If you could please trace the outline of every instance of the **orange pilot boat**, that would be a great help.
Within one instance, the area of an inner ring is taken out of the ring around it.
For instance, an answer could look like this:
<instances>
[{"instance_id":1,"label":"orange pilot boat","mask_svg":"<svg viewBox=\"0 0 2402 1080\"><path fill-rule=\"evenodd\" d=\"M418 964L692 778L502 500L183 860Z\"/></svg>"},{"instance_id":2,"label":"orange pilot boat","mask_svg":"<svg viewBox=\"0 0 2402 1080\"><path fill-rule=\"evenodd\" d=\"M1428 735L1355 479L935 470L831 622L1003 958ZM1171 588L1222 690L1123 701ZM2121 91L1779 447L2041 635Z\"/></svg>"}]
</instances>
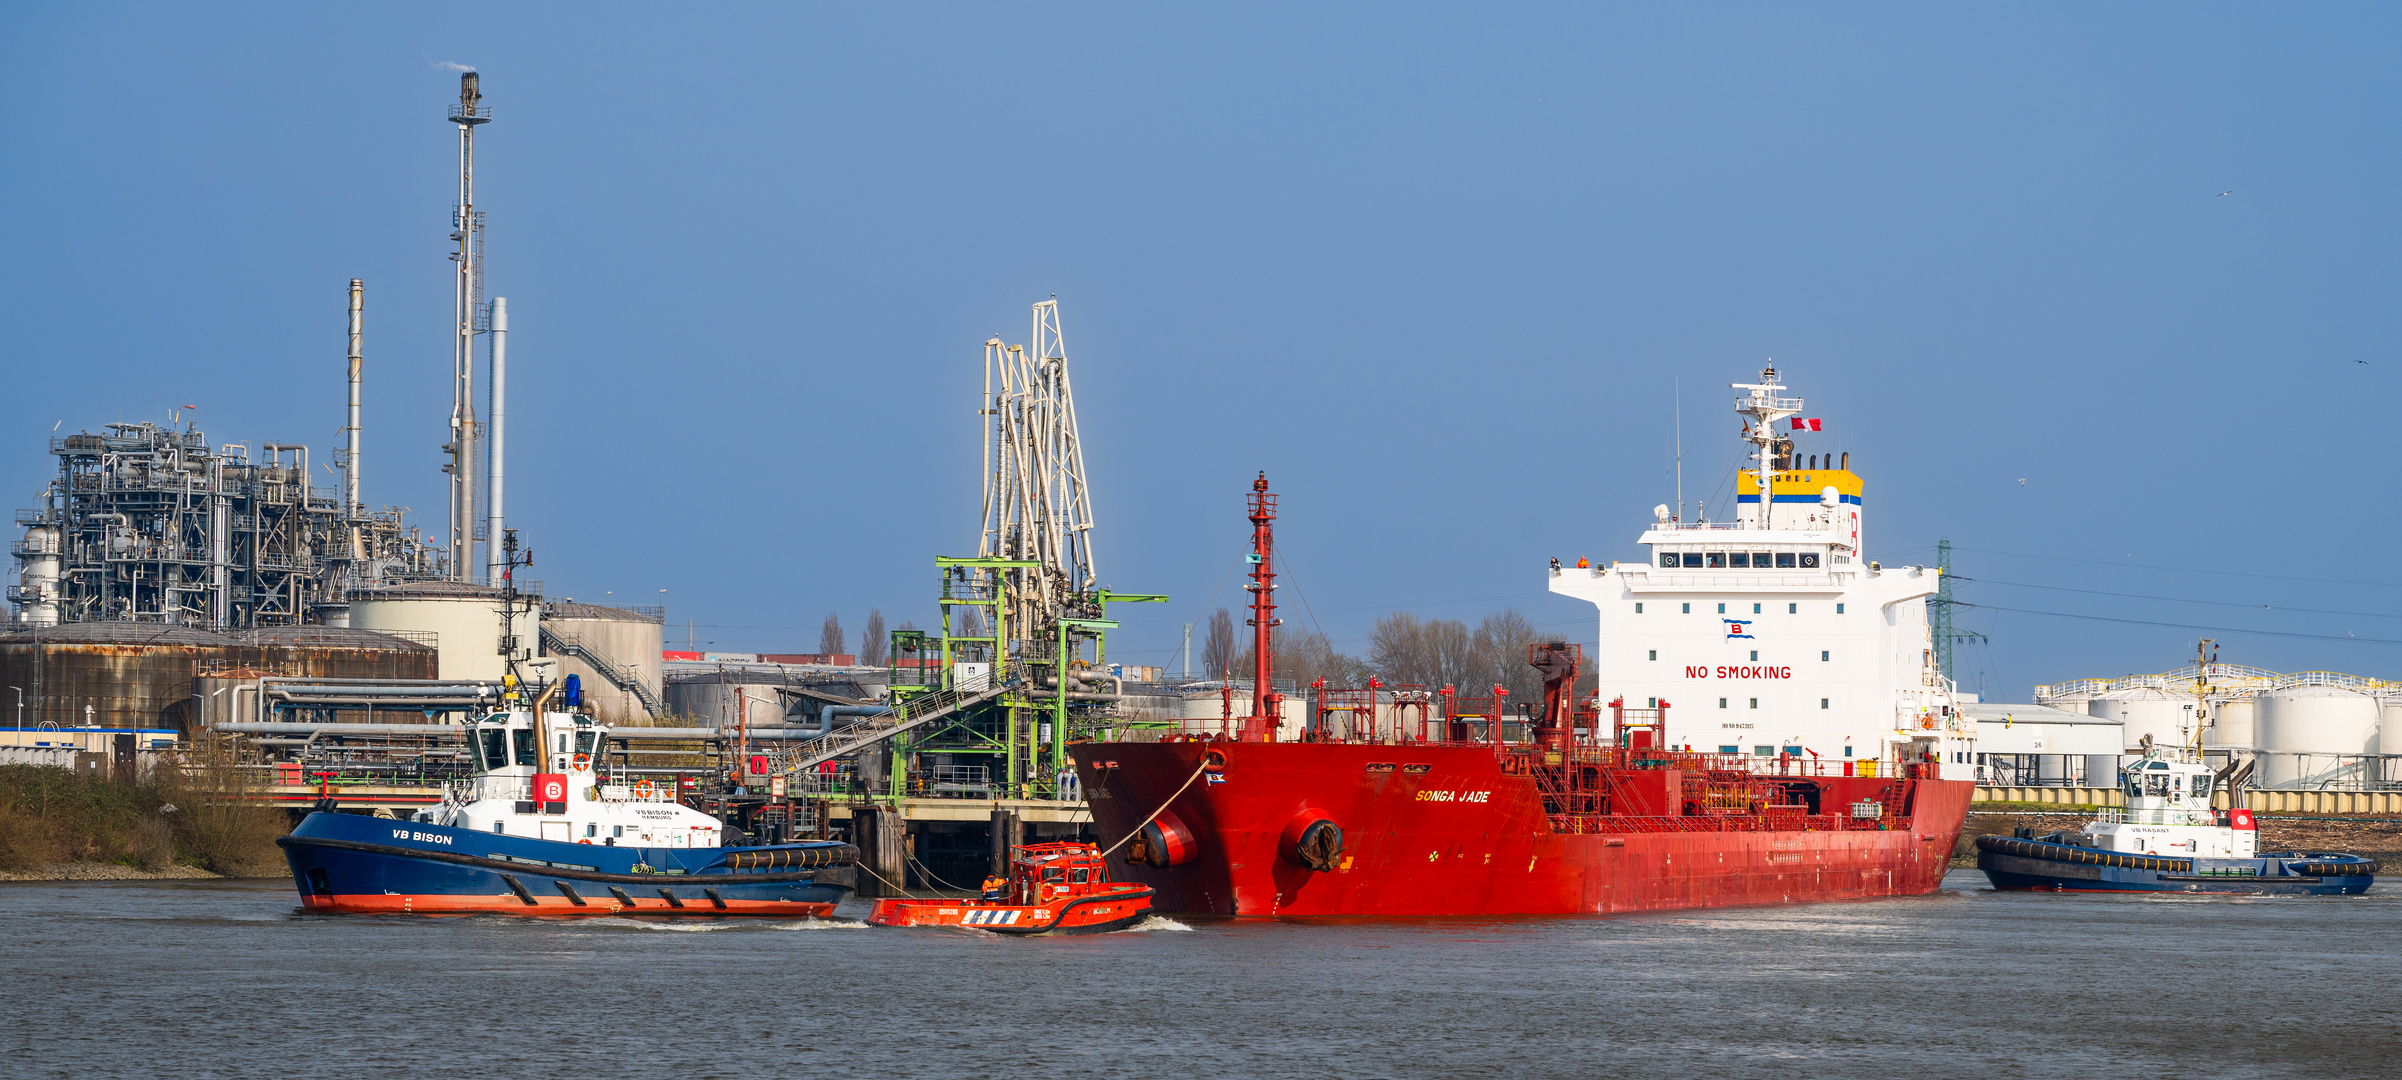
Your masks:
<instances>
[{"instance_id":1,"label":"orange pilot boat","mask_svg":"<svg viewBox=\"0 0 2402 1080\"><path fill-rule=\"evenodd\" d=\"M879 900L867 922L886 927L965 926L997 933L1021 935L1102 933L1131 926L1152 912L1153 888L1139 883L1109 881L1104 856L1094 844L1063 842L1014 847L1006 892L999 899L933 899L899 898Z\"/></svg>"}]
</instances>

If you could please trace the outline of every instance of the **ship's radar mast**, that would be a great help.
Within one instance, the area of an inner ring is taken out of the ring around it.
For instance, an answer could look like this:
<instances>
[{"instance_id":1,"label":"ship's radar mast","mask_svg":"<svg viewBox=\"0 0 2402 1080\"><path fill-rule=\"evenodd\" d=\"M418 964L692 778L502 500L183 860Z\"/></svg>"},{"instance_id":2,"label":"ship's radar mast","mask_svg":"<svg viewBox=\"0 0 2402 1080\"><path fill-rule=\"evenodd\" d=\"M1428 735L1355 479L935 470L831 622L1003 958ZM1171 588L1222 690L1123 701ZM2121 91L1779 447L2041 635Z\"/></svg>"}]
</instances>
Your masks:
<instances>
[{"instance_id":1,"label":"ship's radar mast","mask_svg":"<svg viewBox=\"0 0 2402 1080\"><path fill-rule=\"evenodd\" d=\"M1760 509L1759 528L1769 528L1773 499L1772 490L1779 437L1775 429L1778 422L1799 414L1803 408L1801 399L1775 396L1786 387L1777 382L1777 373L1772 363L1763 368L1758 384L1730 384L1731 388L1750 391L1749 396L1736 399L1735 406L1738 412L1749 418L1744 437L1756 445L1758 462L1756 478L1759 487Z\"/></svg>"}]
</instances>

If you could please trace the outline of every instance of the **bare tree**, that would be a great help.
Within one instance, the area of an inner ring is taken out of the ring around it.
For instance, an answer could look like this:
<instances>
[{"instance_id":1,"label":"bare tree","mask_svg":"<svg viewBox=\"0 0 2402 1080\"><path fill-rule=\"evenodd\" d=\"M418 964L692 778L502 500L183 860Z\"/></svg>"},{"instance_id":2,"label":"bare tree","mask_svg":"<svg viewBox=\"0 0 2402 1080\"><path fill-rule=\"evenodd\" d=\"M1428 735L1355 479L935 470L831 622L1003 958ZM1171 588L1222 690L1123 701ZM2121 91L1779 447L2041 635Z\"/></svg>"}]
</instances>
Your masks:
<instances>
[{"instance_id":1,"label":"bare tree","mask_svg":"<svg viewBox=\"0 0 2402 1080\"><path fill-rule=\"evenodd\" d=\"M1230 612L1222 606L1208 620L1202 653L1205 672L1209 677L1222 679L1231 677L1237 656L1234 625Z\"/></svg>"},{"instance_id":2,"label":"bare tree","mask_svg":"<svg viewBox=\"0 0 2402 1080\"><path fill-rule=\"evenodd\" d=\"M829 612L823 624L819 646L819 653L831 655L843 653L846 637L837 613Z\"/></svg>"},{"instance_id":3,"label":"bare tree","mask_svg":"<svg viewBox=\"0 0 2402 1080\"><path fill-rule=\"evenodd\" d=\"M954 636L972 638L985 636L983 609L979 606L958 606L953 613L952 630Z\"/></svg>"},{"instance_id":4,"label":"bare tree","mask_svg":"<svg viewBox=\"0 0 2402 1080\"><path fill-rule=\"evenodd\" d=\"M888 639L884 618L879 609L872 609L866 620L859 652L860 663L870 666L884 666L889 660Z\"/></svg>"},{"instance_id":5,"label":"bare tree","mask_svg":"<svg viewBox=\"0 0 2402 1080\"><path fill-rule=\"evenodd\" d=\"M1508 689L1513 703L1537 700L1542 682L1539 673L1528 662L1529 648L1541 638L1529 620L1515 608L1506 608L1483 619L1472 638L1470 648L1479 691L1497 684Z\"/></svg>"}]
</instances>

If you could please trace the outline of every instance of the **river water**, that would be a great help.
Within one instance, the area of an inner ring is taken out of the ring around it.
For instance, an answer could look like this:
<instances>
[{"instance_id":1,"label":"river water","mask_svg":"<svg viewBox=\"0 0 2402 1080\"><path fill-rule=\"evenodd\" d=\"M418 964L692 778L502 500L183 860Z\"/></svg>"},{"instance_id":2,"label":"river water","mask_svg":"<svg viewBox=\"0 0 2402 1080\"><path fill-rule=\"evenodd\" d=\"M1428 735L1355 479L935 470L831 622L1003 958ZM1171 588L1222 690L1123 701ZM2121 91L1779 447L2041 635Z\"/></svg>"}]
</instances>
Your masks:
<instances>
[{"instance_id":1,"label":"river water","mask_svg":"<svg viewBox=\"0 0 2402 1080\"><path fill-rule=\"evenodd\" d=\"M1936 895L1898 900L1619 917L1307 923L1154 920L1136 931L1096 937L1012 940L974 932L865 928L857 901L829 921L688 923L299 915L288 881L0 884L10 921L0 943L8 1028L0 1076L339 1076L344 1075L764 1077L1553 1077L2364 1077L2402 1074L2402 886L2382 885L2360 898L2219 900L1993 893L1975 871L1954 871Z\"/></svg>"}]
</instances>

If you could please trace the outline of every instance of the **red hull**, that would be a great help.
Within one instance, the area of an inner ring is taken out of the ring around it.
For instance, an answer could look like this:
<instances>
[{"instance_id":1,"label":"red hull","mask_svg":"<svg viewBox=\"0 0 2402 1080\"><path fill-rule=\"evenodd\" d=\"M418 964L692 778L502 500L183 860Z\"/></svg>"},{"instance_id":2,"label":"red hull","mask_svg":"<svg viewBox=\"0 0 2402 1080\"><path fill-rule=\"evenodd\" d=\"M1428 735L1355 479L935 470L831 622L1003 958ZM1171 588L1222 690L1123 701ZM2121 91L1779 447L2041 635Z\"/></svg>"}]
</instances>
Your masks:
<instances>
[{"instance_id":1,"label":"red hull","mask_svg":"<svg viewBox=\"0 0 2402 1080\"><path fill-rule=\"evenodd\" d=\"M1195 840L1188 861L1167 868L1113 860L1112 874L1153 886L1158 912L1280 917L1577 914L1811 902L1925 894L1939 887L1974 787L1971 781L1913 780L1909 817L1889 830L1554 833L1532 778L1504 775L1492 749L1471 745L1415 746L1332 743L1169 742L1086 744L1071 747L1104 845L1114 844L1180 789L1167 811ZM1321 817L1343 828L1341 860L1331 872L1312 871L1293 856L1293 830ZM1842 806L1896 783L1888 778L1815 777L1833 806ZM1224 755L1224 768L1185 787L1211 750Z\"/></svg>"}]
</instances>

